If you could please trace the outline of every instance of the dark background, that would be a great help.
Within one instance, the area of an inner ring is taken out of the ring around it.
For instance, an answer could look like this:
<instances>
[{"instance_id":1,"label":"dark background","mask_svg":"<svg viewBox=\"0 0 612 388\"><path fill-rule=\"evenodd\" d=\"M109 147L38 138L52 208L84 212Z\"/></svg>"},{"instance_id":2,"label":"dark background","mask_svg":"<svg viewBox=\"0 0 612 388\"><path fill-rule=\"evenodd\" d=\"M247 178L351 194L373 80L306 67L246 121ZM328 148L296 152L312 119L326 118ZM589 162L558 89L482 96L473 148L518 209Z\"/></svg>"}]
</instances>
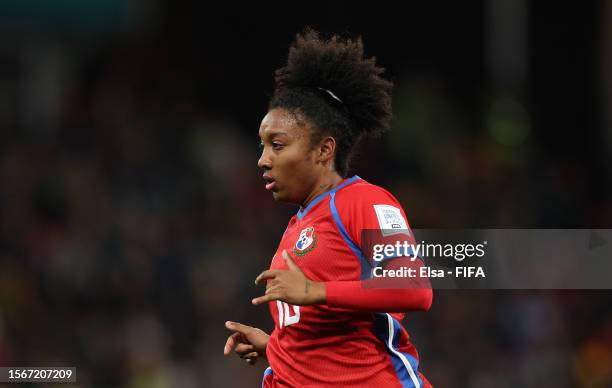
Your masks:
<instances>
[{"instance_id":1,"label":"dark background","mask_svg":"<svg viewBox=\"0 0 612 388\"><path fill-rule=\"evenodd\" d=\"M196 1L0 1L0 366L77 366L78 387L258 387L265 362L250 368L237 358L221 356L227 319L272 329L267 307L252 307L249 300L262 292L251 282L267 265L294 208L274 203L264 188L256 163L259 153L257 130L272 91L273 70L282 65L294 34L309 25L322 31L362 35L367 55L375 55L394 83L394 128L384 137L361 144L352 167L362 177L391 191L402 202L413 228L610 228L612 215L610 153L612 146L612 3L603 1L550 3L522 0L481 1L342 4L331 2L246 6L229 2L226 9ZM421 356L421 369L436 387L606 387L612 384L612 320L609 290L446 291L437 291L430 312L408 314L405 323Z\"/></svg>"}]
</instances>

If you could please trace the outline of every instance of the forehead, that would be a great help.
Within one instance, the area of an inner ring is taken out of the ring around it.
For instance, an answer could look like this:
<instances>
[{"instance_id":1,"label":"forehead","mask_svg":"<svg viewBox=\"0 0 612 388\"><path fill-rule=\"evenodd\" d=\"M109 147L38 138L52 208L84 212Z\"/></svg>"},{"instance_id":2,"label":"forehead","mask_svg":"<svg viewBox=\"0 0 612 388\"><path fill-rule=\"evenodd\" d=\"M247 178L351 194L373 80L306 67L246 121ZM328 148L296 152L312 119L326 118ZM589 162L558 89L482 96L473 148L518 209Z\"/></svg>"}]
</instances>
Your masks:
<instances>
[{"instance_id":1,"label":"forehead","mask_svg":"<svg viewBox=\"0 0 612 388\"><path fill-rule=\"evenodd\" d=\"M299 121L299 118L295 115L284 109L280 108L276 108L269 111L263 119L259 129L259 136L263 138L269 136L278 135L282 134L293 137L296 137L304 135L306 130L305 125Z\"/></svg>"}]
</instances>

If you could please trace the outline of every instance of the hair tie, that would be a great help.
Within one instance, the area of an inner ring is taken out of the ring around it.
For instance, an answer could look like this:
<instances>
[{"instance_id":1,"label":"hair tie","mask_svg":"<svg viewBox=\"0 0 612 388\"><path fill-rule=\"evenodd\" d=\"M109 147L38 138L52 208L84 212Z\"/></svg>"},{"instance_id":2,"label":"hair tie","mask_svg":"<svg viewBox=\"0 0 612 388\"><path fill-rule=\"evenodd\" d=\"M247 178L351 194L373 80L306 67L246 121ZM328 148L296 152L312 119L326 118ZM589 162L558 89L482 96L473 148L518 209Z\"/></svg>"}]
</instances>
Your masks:
<instances>
[{"instance_id":1,"label":"hair tie","mask_svg":"<svg viewBox=\"0 0 612 388\"><path fill-rule=\"evenodd\" d=\"M341 104L344 105L343 101L338 97L331 91L327 89L319 87L316 88L318 89L325 92L330 96Z\"/></svg>"}]
</instances>

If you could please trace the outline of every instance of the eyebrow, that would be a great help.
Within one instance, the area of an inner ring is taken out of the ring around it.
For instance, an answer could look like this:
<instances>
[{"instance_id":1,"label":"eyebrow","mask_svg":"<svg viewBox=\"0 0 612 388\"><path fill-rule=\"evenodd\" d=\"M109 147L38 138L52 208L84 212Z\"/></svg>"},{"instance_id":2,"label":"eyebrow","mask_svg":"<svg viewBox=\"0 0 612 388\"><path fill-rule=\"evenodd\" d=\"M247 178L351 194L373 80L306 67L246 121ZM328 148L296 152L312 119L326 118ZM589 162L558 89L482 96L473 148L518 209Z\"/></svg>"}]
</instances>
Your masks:
<instances>
[{"instance_id":1,"label":"eyebrow","mask_svg":"<svg viewBox=\"0 0 612 388\"><path fill-rule=\"evenodd\" d=\"M266 133L267 137L271 138L275 136L285 135L286 136L288 135L287 132L279 131L270 131ZM260 136L261 138L261 135Z\"/></svg>"},{"instance_id":2,"label":"eyebrow","mask_svg":"<svg viewBox=\"0 0 612 388\"><path fill-rule=\"evenodd\" d=\"M275 131L271 132L268 132L269 136L271 137L281 135L289 135L285 132L281 131Z\"/></svg>"}]
</instances>

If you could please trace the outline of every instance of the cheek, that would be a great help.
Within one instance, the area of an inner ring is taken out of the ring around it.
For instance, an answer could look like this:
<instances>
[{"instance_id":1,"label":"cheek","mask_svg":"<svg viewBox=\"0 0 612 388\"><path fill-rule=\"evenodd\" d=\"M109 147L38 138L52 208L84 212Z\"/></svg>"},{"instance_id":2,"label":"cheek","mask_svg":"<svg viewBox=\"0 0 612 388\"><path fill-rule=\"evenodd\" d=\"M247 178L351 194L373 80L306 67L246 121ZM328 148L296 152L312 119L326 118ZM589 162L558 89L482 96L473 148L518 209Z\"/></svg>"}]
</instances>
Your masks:
<instances>
[{"instance_id":1,"label":"cheek","mask_svg":"<svg viewBox=\"0 0 612 388\"><path fill-rule=\"evenodd\" d=\"M307 152L304 159L304 162L308 163L312 163L313 159L314 159L311 152Z\"/></svg>"},{"instance_id":2,"label":"cheek","mask_svg":"<svg viewBox=\"0 0 612 388\"><path fill-rule=\"evenodd\" d=\"M279 160L277 165L284 178L283 181L287 184L283 188L295 193L297 195L306 189L310 184L312 182L316 172L313 163L313 158L311 153L302 151L293 153L291 155L287 154L285 158L281 161Z\"/></svg>"},{"instance_id":3,"label":"cheek","mask_svg":"<svg viewBox=\"0 0 612 388\"><path fill-rule=\"evenodd\" d=\"M312 170L312 161L313 159L311 153L307 151L304 147L296 147L288 151L285 154L278 158L277 165L287 172L292 176L299 175Z\"/></svg>"},{"instance_id":4,"label":"cheek","mask_svg":"<svg viewBox=\"0 0 612 388\"><path fill-rule=\"evenodd\" d=\"M291 170L290 172L295 180L299 180L304 183L310 180L310 179L315 173L315 166L313 162L314 159L310 152L302 151L296 157L292 159L291 164Z\"/></svg>"}]
</instances>

